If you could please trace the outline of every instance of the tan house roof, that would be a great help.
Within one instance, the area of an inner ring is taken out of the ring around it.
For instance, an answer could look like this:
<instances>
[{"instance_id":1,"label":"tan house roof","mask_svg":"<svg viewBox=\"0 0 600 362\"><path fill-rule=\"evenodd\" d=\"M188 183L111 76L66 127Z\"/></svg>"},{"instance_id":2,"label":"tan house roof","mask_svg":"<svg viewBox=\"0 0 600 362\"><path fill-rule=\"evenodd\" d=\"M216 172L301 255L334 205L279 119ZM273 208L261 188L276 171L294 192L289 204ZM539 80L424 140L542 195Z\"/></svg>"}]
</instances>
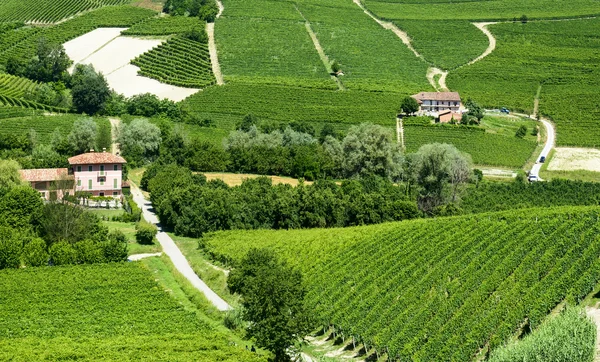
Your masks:
<instances>
[{"instance_id":1,"label":"tan house roof","mask_svg":"<svg viewBox=\"0 0 600 362\"><path fill-rule=\"evenodd\" d=\"M56 169L24 169L19 171L23 180L30 182L55 181L68 177L68 168L58 168Z\"/></svg>"},{"instance_id":2,"label":"tan house roof","mask_svg":"<svg viewBox=\"0 0 600 362\"><path fill-rule=\"evenodd\" d=\"M460 102L461 100L460 96L458 92L422 92L411 96L421 102L425 100L441 101L445 101Z\"/></svg>"},{"instance_id":3,"label":"tan house roof","mask_svg":"<svg viewBox=\"0 0 600 362\"><path fill-rule=\"evenodd\" d=\"M70 165L79 165L102 164L122 164L127 163L125 159L119 156L114 155L108 152L90 152L83 154L79 155L69 158L68 161Z\"/></svg>"}]
</instances>

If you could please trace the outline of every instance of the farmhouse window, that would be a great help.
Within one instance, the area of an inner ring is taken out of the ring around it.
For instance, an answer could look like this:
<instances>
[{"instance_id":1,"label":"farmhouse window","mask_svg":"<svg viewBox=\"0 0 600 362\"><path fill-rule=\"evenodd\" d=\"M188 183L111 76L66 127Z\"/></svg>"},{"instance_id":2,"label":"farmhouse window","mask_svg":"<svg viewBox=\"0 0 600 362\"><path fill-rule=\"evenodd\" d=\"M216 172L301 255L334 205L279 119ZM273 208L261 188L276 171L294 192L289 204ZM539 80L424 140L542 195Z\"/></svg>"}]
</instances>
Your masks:
<instances>
[{"instance_id":1,"label":"farmhouse window","mask_svg":"<svg viewBox=\"0 0 600 362\"><path fill-rule=\"evenodd\" d=\"M88 171L91 172L93 171L93 166L91 165L89 166L88 167Z\"/></svg>"},{"instance_id":2,"label":"farmhouse window","mask_svg":"<svg viewBox=\"0 0 600 362\"><path fill-rule=\"evenodd\" d=\"M81 186L81 179L78 179L77 182L77 186Z\"/></svg>"},{"instance_id":3,"label":"farmhouse window","mask_svg":"<svg viewBox=\"0 0 600 362\"><path fill-rule=\"evenodd\" d=\"M113 167L114 171L118 171L118 165L115 164Z\"/></svg>"},{"instance_id":4,"label":"farmhouse window","mask_svg":"<svg viewBox=\"0 0 600 362\"><path fill-rule=\"evenodd\" d=\"M117 179L116 178L112 181L114 181L113 184L113 188L115 188L116 190L117 186Z\"/></svg>"},{"instance_id":5,"label":"farmhouse window","mask_svg":"<svg viewBox=\"0 0 600 362\"><path fill-rule=\"evenodd\" d=\"M100 185L104 185L105 179L104 178L100 178L99 182L100 180Z\"/></svg>"},{"instance_id":6,"label":"farmhouse window","mask_svg":"<svg viewBox=\"0 0 600 362\"><path fill-rule=\"evenodd\" d=\"M81 166L77 166L77 172L81 172L82 169Z\"/></svg>"},{"instance_id":7,"label":"farmhouse window","mask_svg":"<svg viewBox=\"0 0 600 362\"><path fill-rule=\"evenodd\" d=\"M100 165L100 175L104 175L104 169L105 169L104 165Z\"/></svg>"},{"instance_id":8,"label":"farmhouse window","mask_svg":"<svg viewBox=\"0 0 600 362\"><path fill-rule=\"evenodd\" d=\"M114 191L113 194L113 196L118 196L118 192L116 191Z\"/></svg>"},{"instance_id":9,"label":"farmhouse window","mask_svg":"<svg viewBox=\"0 0 600 362\"><path fill-rule=\"evenodd\" d=\"M91 191L92 187L92 180L90 180L92 179L88 180L88 189L90 189Z\"/></svg>"}]
</instances>

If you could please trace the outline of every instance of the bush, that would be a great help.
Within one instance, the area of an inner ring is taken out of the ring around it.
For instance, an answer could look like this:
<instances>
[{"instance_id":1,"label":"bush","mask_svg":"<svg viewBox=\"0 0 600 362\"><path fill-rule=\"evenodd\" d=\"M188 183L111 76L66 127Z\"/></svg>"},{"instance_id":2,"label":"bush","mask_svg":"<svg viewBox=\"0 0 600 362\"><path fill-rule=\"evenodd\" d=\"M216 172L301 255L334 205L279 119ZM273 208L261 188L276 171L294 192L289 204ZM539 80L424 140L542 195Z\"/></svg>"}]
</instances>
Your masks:
<instances>
[{"instance_id":1,"label":"bush","mask_svg":"<svg viewBox=\"0 0 600 362\"><path fill-rule=\"evenodd\" d=\"M53 244L50 248L49 252L51 263L54 265L65 265L76 264L77 260L77 252L73 246L67 242L63 241L60 241Z\"/></svg>"},{"instance_id":2,"label":"bush","mask_svg":"<svg viewBox=\"0 0 600 362\"><path fill-rule=\"evenodd\" d=\"M236 330L241 329L244 325L244 323L242 313L240 309L239 308L237 309L233 309L226 312L223 322L225 326L226 327L231 330Z\"/></svg>"},{"instance_id":3,"label":"bush","mask_svg":"<svg viewBox=\"0 0 600 362\"><path fill-rule=\"evenodd\" d=\"M140 244L146 245L153 244L154 239L158 231L156 226L151 224L144 221L141 221L136 224L136 234L135 234L137 242Z\"/></svg>"},{"instance_id":4,"label":"bush","mask_svg":"<svg viewBox=\"0 0 600 362\"><path fill-rule=\"evenodd\" d=\"M90 264L97 263L101 263L105 262L104 254L103 249L101 243L91 240L86 240L78 242L74 245L77 256L77 260L79 263Z\"/></svg>"},{"instance_id":5,"label":"bush","mask_svg":"<svg viewBox=\"0 0 600 362\"><path fill-rule=\"evenodd\" d=\"M125 211L123 213L120 217L115 217L114 220L124 222L139 222L141 219L142 210L138 206L133 200L133 197L130 195L126 195L124 198L124 202L123 207Z\"/></svg>"},{"instance_id":6,"label":"bush","mask_svg":"<svg viewBox=\"0 0 600 362\"><path fill-rule=\"evenodd\" d=\"M103 251L104 257L107 262L116 262L123 261L127 260L127 240L125 236L122 232L117 230L112 232L108 236L108 240L102 244Z\"/></svg>"},{"instance_id":7,"label":"bush","mask_svg":"<svg viewBox=\"0 0 600 362\"><path fill-rule=\"evenodd\" d=\"M26 266L32 267L43 266L48 265L49 254L46 250L47 246L45 241L40 238L34 238L27 243L23 249L22 256L23 261Z\"/></svg>"},{"instance_id":8,"label":"bush","mask_svg":"<svg viewBox=\"0 0 600 362\"><path fill-rule=\"evenodd\" d=\"M515 134L515 137L520 138L524 138L527 133L527 128L525 125L521 125L518 129Z\"/></svg>"},{"instance_id":9,"label":"bush","mask_svg":"<svg viewBox=\"0 0 600 362\"><path fill-rule=\"evenodd\" d=\"M15 232L8 228L0 227L0 269L11 268L18 268L20 265L20 259L22 248L22 243L19 239L19 235Z\"/></svg>"},{"instance_id":10,"label":"bush","mask_svg":"<svg viewBox=\"0 0 600 362\"><path fill-rule=\"evenodd\" d=\"M593 322L586 316L583 310L568 306L559 316L552 318L543 324L530 335L522 340L495 350L491 355L490 362L516 362L520 361L535 362L555 361L570 362L589 362L594 359L596 335L596 328Z\"/></svg>"}]
</instances>

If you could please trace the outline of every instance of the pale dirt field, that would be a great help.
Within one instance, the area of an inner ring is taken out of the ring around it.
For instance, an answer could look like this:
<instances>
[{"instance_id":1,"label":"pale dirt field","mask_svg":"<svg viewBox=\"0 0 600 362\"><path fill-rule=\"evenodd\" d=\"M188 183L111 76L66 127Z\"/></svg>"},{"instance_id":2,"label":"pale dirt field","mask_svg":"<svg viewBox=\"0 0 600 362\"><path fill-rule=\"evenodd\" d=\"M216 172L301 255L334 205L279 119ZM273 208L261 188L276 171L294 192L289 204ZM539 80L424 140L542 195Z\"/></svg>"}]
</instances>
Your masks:
<instances>
[{"instance_id":1,"label":"pale dirt field","mask_svg":"<svg viewBox=\"0 0 600 362\"><path fill-rule=\"evenodd\" d=\"M161 44L164 40L147 39L119 36L120 32L127 28L100 28L75 39L64 44L68 55L77 63L86 64L92 64L94 68L104 74L111 88L127 97L139 94L148 93L154 94L160 98L166 98L178 102L199 91L199 89L183 88L161 83L156 80L138 75L139 68L130 64L131 60Z\"/></svg>"},{"instance_id":2,"label":"pale dirt field","mask_svg":"<svg viewBox=\"0 0 600 362\"><path fill-rule=\"evenodd\" d=\"M560 147L555 148L555 152L548 166L548 171L566 171L585 170L589 171L600 172L600 150L588 148L567 148Z\"/></svg>"},{"instance_id":3,"label":"pale dirt field","mask_svg":"<svg viewBox=\"0 0 600 362\"><path fill-rule=\"evenodd\" d=\"M115 38L120 36L120 32L128 28L99 28L67 42L63 44L67 54L74 63L79 63L103 46Z\"/></svg>"},{"instance_id":4,"label":"pale dirt field","mask_svg":"<svg viewBox=\"0 0 600 362\"><path fill-rule=\"evenodd\" d=\"M221 173L212 173L203 173L206 177L208 181L216 179L219 179L223 181L229 186L240 186L245 179L251 179L255 178L260 177L260 175L252 174L243 174ZM272 180L274 184L288 184L292 186L297 186L300 182L296 179L287 177L271 176L265 176ZM305 181L304 184L309 185L313 183L309 181Z\"/></svg>"},{"instance_id":5,"label":"pale dirt field","mask_svg":"<svg viewBox=\"0 0 600 362\"><path fill-rule=\"evenodd\" d=\"M154 79L143 77L138 75L139 68L130 64L127 64L106 77L110 87L119 93L124 94L127 98L137 94L148 93L154 94L160 98L166 98L176 102L180 101L199 91L199 89L186 88L174 86L162 83Z\"/></svg>"}]
</instances>

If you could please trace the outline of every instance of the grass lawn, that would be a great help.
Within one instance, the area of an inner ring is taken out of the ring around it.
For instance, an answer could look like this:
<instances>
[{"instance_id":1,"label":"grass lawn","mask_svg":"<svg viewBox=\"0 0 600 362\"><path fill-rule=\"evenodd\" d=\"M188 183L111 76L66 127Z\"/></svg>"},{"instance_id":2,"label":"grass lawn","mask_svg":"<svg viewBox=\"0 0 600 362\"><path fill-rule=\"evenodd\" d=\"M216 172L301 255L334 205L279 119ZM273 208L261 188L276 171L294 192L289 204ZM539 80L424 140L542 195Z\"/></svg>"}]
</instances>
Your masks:
<instances>
[{"instance_id":1,"label":"grass lawn","mask_svg":"<svg viewBox=\"0 0 600 362\"><path fill-rule=\"evenodd\" d=\"M511 137L515 137L515 134L519 127L523 125L527 128L527 133L524 139L526 140L537 141L537 136L532 135L532 130L540 125L532 119L509 115L486 114L481 122L481 126L486 129L486 132Z\"/></svg>"}]
</instances>

